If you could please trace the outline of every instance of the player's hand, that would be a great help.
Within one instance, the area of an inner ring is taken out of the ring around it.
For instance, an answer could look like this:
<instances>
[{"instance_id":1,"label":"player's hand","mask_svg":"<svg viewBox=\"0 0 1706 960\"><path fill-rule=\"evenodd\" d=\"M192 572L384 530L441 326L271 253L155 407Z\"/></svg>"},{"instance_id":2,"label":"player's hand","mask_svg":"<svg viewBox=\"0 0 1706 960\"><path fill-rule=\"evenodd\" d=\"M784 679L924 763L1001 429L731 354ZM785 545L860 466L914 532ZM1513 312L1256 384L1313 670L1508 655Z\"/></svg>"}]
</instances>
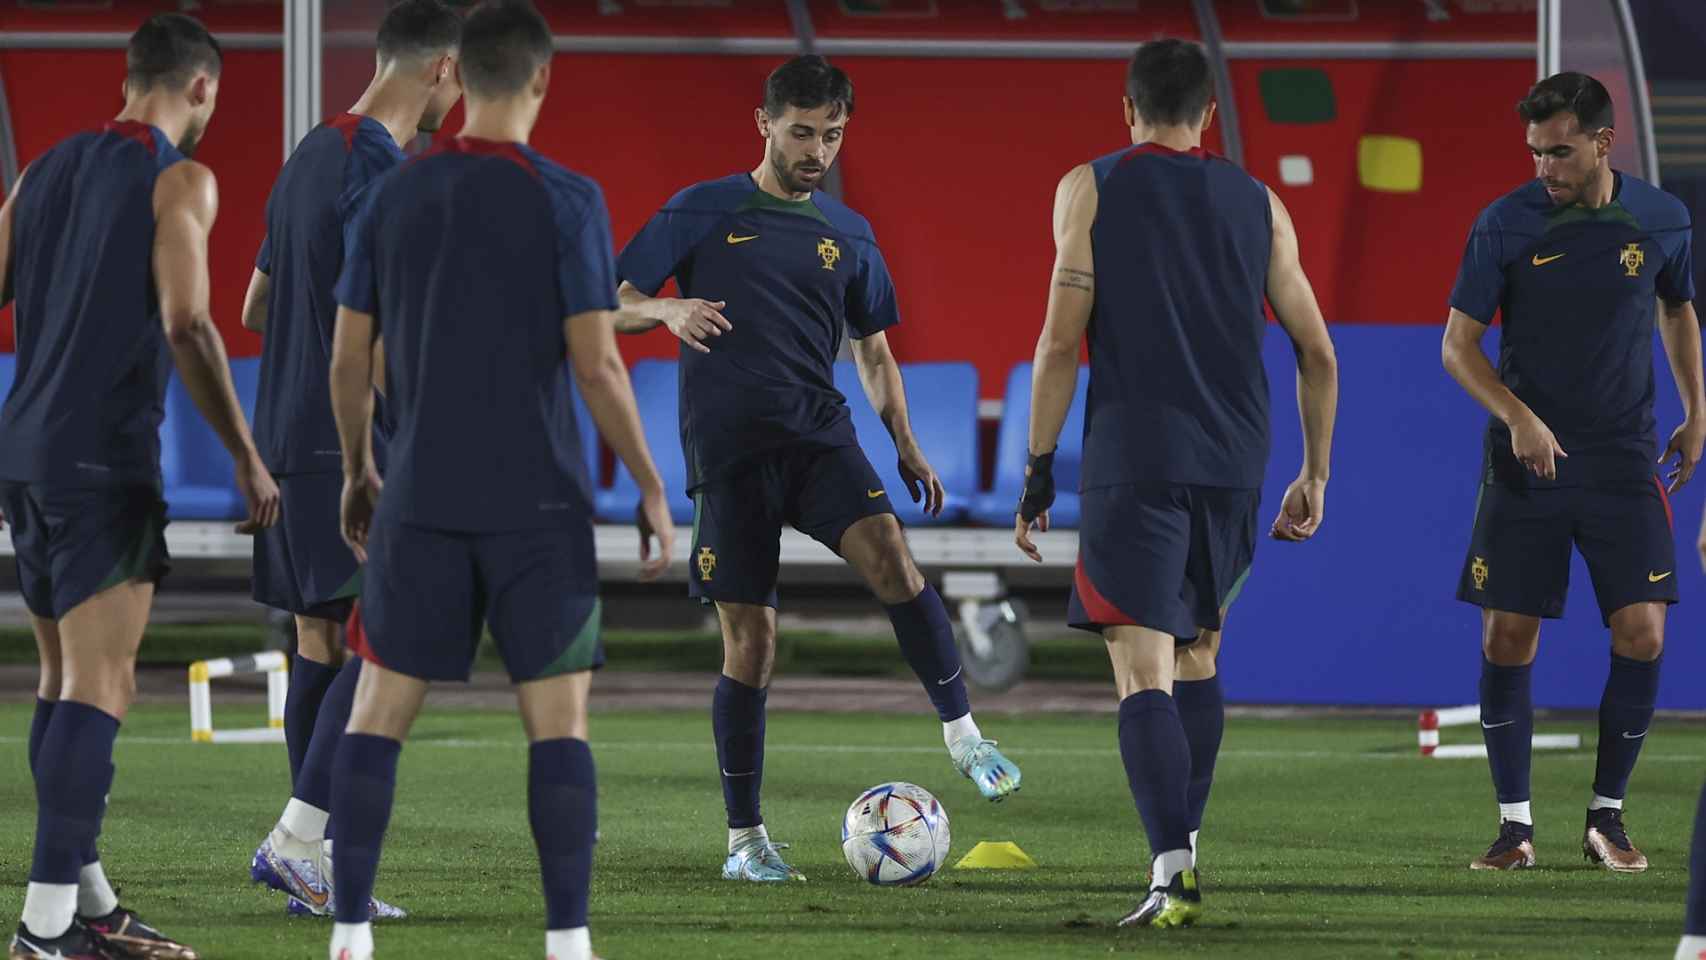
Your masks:
<instances>
[{"instance_id":1,"label":"player's hand","mask_svg":"<svg viewBox=\"0 0 1706 960\"><path fill-rule=\"evenodd\" d=\"M341 498L341 530L344 541L349 546L359 562L365 564L368 558L366 548L372 521L382 489L382 480L374 468L370 465L363 474L355 476L346 475Z\"/></svg>"},{"instance_id":2,"label":"player's hand","mask_svg":"<svg viewBox=\"0 0 1706 960\"><path fill-rule=\"evenodd\" d=\"M248 510L248 517L236 525L235 532L242 535L252 535L261 529L273 527L277 522L281 511L279 490L275 481L258 455L250 455L236 465L234 478Z\"/></svg>"},{"instance_id":3,"label":"player's hand","mask_svg":"<svg viewBox=\"0 0 1706 960\"><path fill-rule=\"evenodd\" d=\"M636 510L636 522L640 538L640 553L641 565L638 576L641 581L654 581L667 570L673 556L673 546L675 530L665 492L661 486L655 490L644 494ZM654 536L658 542L657 550L653 551L652 542Z\"/></svg>"},{"instance_id":4,"label":"player's hand","mask_svg":"<svg viewBox=\"0 0 1706 960\"><path fill-rule=\"evenodd\" d=\"M1032 531L1047 532L1049 528L1049 514L1045 510L1032 521L1027 522L1022 515L1015 513L1015 544L1028 558L1037 563L1043 563L1042 554L1031 538Z\"/></svg>"},{"instance_id":5,"label":"player's hand","mask_svg":"<svg viewBox=\"0 0 1706 960\"><path fill-rule=\"evenodd\" d=\"M898 469L912 501L916 503L922 502L925 512L934 517L939 516L945 504L945 489L939 477L929 463L916 443L910 440L898 446Z\"/></svg>"},{"instance_id":6,"label":"player's hand","mask_svg":"<svg viewBox=\"0 0 1706 960\"><path fill-rule=\"evenodd\" d=\"M719 312L726 307L726 302L697 299L679 299L667 301L668 306L663 313L663 324L685 344L698 352L709 353L710 349L706 342L709 338L721 336L724 331L732 331L732 324Z\"/></svg>"},{"instance_id":7,"label":"player's hand","mask_svg":"<svg viewBox=\"0 0 1706 960\"><path fill-rule=\"evenodd\" d=\"M1031 531L1047 532L1050 525L1049 511L1055 499L1055 486L1053 474L1054 452L1041 455L1030 454L1026 468L1025 481L1016 513L1015 524L1015 543L1021 551L1034 562L1041 563L1043 558L1030 536Z\"/></svg>"},{"instance_id":8,"label":"player's hand","mask_svg":"<svg viewBox=\"0 0 1706 960\"><path fill-rule=\"evenodd\" d=\"M1510 425L1512 452L1519 463L1540 478L1550 480L1557 478L1555 458L1569 458L1550 430L1537 416L1530 412L1516 420Z\"/></svg>"},{"instance_id":9,"label":"player's hand","mask_svg":"<svg viewBox=\"0 0 1706 960\"><path fill-rule=\"evenodd\" d=\"M1706 416L1688 419L1676 429L1658 463L1663 464L1674 459L1673 468L1667 476L1668 484L1667 493L1674 493L1690 480L1702 456L1702 450L1706 443Z\"/></svg>"},{"instance_id":10,"label":"player's hand","mask_svg":"<svg viewBox=\"0 0 1706 960\"><path fill-rule=\"evenodd\" d=\"M1282 499L1281 509L1270 530L1270 536L1277 540L1292 542L1302 542L1311 538L1318 530L1323 518L1326 481L1300 477L1289 485Z\"/></svg>"}]
</instances>

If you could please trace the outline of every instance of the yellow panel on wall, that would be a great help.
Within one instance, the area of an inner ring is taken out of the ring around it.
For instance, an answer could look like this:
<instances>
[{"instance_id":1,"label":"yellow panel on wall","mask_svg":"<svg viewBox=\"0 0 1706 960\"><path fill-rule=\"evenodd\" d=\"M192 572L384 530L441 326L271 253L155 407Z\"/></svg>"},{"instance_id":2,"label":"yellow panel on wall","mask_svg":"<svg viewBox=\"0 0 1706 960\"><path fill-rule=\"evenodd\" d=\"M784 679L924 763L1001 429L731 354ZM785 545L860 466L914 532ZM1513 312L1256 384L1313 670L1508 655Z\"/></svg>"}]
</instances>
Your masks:
<instances>
[{"instance_id":1,"label":"yellow panel on wall","mask_svg":"<svg viewBox=\"0 0 1706 960\"><path fill-rule=\"evenodd\" d=\"M1369 190L1400 193L1420 191L1422 180L1422 150L1419 141L1406 137L1387 135L1365 135L1358 140L1358 174L1361 185Z\"/></svg>"}]
</instances>

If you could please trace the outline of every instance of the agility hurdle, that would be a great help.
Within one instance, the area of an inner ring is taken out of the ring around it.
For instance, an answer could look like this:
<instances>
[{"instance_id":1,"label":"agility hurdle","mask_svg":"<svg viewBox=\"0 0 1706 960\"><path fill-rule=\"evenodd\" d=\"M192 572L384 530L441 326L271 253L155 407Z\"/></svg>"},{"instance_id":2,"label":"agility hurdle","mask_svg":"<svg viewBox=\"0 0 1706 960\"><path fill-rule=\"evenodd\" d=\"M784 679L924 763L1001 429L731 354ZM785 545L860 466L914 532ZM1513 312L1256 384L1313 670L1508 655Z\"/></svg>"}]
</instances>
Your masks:
<instances>
[{"instance_id":1,"label":"agility hurdle","mask_svg":"<svg viewBox=\"0 0 1706 960\"><path fill-rule=\"evenodd\" d=\"M248 743L284 741L284 713L288 682L288 660L283 652L271 651L243 657L192 662L188 670L192 741L200 743ZM214 729L211 699L211 680L255 673L267 673L268 726L261 728L249 728L218 731Z\"/></svg>"},{"instance_id":2,"label":"agility hurdle","mask_svg":"<svg viewBox=\"0 0 1706 960\"><path fill-rule=\"evenodd\" d=\"M1422 711L1418 723L1418 743L1422 757L1449 758L1487 757L1485 743L1441 745L1439 732L1443 727L1477 725L1481 722L1479 705L1464 706ZM1536 750L1571 750L1581 748L1580 734L1534 734L1531 747Z\"/></svg>"}]
</instances>

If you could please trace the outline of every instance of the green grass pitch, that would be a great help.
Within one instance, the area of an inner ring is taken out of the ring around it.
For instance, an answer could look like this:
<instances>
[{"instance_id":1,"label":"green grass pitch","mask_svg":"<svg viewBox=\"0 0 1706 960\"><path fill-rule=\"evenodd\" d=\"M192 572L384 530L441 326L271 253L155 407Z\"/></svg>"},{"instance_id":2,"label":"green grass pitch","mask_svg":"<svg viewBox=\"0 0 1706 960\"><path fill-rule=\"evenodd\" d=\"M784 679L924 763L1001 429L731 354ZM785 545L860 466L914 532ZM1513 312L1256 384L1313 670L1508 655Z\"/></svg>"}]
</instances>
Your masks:
<instances>
[{"instance_id":1,"label":"green grass pitch","mask_svg":"<svg viewBox=\"0 0 1706 960\"><path fill-rule=\"evenodd\" d=\"M592 731L600 775L601 835L591 907L595 949L611 960L650 958L1039 958L1129 955L1228 958L1669 957L1680 929L1688 836L1706 750L1700 726L1660 720L1636 776L1627 821L1655 866L1644 876L1614 876L1583 863L1578 845L1593 760L1590 752L1536 755L1539 870L1513 875L1473 874L1465 868L1496 830L1484 761L1424 761L1414 755L1414 726L1399 719L1234 720L1229 726L1203 840L1207 916L1195 930L1117 931L1112 923L1135 903L1146 850L1120 768L1111 717L984 717L984 725L1025 769L1025 790L1008 804L990 806L948 767L931 717L777 714L770 722L765 815L809 883L761 889L719 880L725 834L708 724L702 712L594 713ZM287 799L287 765L281 747L190 745L183 710L149 707L128 720L117 751L118 779L101 844L105 864L127 903L213 960L318 960L326 955L327 923L286 918L280 896L247 885L247 859ZM504 712L433 710L430 705L403 762L379 894L412 910L412 919L375 928L380 957L538 957L542 952L542 908L525 810L525 752L517 719ZM1042 865L1026 872L945 870L919 889L876 889L853 877L839 853L839 818L861 788L889 779L908 779L936 792L951 815L954 860L978 840L1015 840ZM0 705L0 907L8 925L20 910L31 847L34 803L25 757L28 705Z\"/></svg>"}]
</instances>

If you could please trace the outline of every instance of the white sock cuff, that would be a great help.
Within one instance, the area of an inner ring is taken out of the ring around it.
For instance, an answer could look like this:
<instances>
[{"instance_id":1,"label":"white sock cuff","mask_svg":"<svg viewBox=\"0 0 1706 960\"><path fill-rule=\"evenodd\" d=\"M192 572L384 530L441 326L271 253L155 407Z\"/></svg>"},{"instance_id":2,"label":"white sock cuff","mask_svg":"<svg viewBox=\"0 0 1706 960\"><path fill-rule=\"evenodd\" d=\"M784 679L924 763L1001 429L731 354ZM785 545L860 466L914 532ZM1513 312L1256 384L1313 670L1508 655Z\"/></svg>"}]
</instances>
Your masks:
<instances>
[{"instance_id":1,"label":"white sock cuff","mask_svg":"<svg viewBox=\"0 0 1706 960\"><path fill-rule=\"evenodd\" d=\"M1501 821L1510 821L1526 825L1532 826L1533 822L1531 810L1531 800L1514 803L1498 803Z\"/></svg>"},{"instance_id":2,"label":"white sock cuff","mask_svg":"<svg viewBox=\"0 0 1706 960\"><path fill-rule=\"evenodd\" d=\"M349 923L335 922L329 952L330 960L369 960L373 953L373 942L370 922ZM347 956L341 955L347 950Z\"/></svg>"},{"instance_id":3,"label":"white sock cuff","mask_svg":"<svg viewBox=\"0 0 1706 960\"><path fill-rule=\"evenodd\" d=\"M1596 793L1593 796L1588 807L1589 810L1611 809L1622 810L1624 800L1619 798L1615 799L1603 796Z\"/></svg>"},{"instance_id":4,"label":"white sock cuff","mask_svg":"<svg viewBox=\"0 0 1706 960\"><path fill-rule=\"evenodd\" d=\"M1191 868L1195 869L1197 864L1198 848L1198 837L1201 830L1192 830L1189 835L1191 858Z\"/></svg>"},{"instance_id":5,"label":"white sock cuff","mask_svg":"<svg viewBox=\"0 0 1706 960\"><path fill-rule=\"evenodd\" d=\"M1706 956L1706 935L1686 935L1681 938L1675 956L1675 960L1700 960L1701 956Z\"/></svg>"},{"instance_id":6,"label":"white sock cuff","mask_svg":"<svg viewBox=\"0 0 1706 960\"><path fill-rule=\"evenodd\" d=\"M45 939L53 939L63 935L72 924L77 902L78 884L47 884L32 881L28 883L25 902L20 921L30 933Z\"/></svg>"},{"instance_id":7,"label":"white sock cuff","mask_svg":"<svg viewBox=\"0 0 1706 960\"><path fill-rule=\"evenodd\" d=\"M97 918L111 914L118 906L117 898L105 874L101 864L98 860L82 867L79 874L77 901L77 912L86 917Z\"/></svg>"},{"instance_id":8,"label":"white sock cuff","mask_svg":"<svg viewBox=\"0 0 1706 960\"><path fill-rule=\"evenodd\" d=\"M591 960L590 931L585 926L562 930L549 930L546 934L546 950L547 960Z\"/></svg>"},{"instance_id":9,"label":"white sock cuff","mask_svg":"<svg viewBox=\"0 0 1706 960\"><path fill-rule=\"evenodd\" d=\"M746 828L729 828L729 851L732 855L739 847L755 842L760 842L769 840L765 825L761 823L755 826Z\"/></svg>"},{"instance_id":10,"label":"white sock cuff","mask_svg":"<svg viewBox=\"0 0 1706 960\"><path fill-rule=\"evenodd\" d=\"M1165 851L1155 857L1152 866L1151 888L1166 887L1180 872L1191 868L1191 852L1189 848Z\"/></svg>"},{"instance_id":11,"label":"white sock cuff","mask_svg":"<svg viewBox=\"0 0 1706 960\"><path fill-rule=\"evenodd\" d=\"M967 737L973 737L981 739L981 733L971 713L969 712L954 720L943 722L943 731L945 744L950 748L958 741Z\"/></svg>"},{"instance_id":12,"label":"white sock cuff","mask_svg":"<svg viewBox=\"0 0 1706 960\"><path fill-rule=\"evenodd\" d=\"M317 842L324 838L325 829L329 819L329 812L318 808L292 797L289 801L279 821L280 825L297 839L307 842Z\"/></svg>"}]
</instances>

